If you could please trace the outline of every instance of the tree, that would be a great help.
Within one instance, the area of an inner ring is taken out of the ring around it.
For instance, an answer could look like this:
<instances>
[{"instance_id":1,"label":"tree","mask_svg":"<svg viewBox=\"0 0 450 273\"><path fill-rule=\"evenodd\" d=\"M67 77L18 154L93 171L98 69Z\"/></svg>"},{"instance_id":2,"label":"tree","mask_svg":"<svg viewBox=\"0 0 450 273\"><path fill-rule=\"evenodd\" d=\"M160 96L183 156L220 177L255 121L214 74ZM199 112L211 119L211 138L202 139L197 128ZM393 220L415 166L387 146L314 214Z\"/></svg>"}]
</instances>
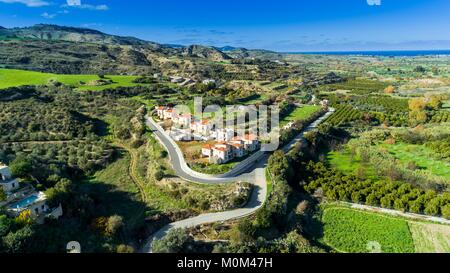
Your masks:
<instances>
[{"instance_id":1,"label":"tree","mask_svg":"<svg viewBox=\"0 0 450 273\"><path fill-rule=\"evenodd\" d=\"M24 177L28 175L31 172L32 168L32 163L29 159L24 156L18 156L16 159L11 162L10 167L12 174L17 177Z\"/></svg>"},{"instance_id":2,"label":"tree","mask_svg":"<svg viewBox=\"0 0 450 273\"><path fill-rule=\"evenodd\" d=\"M134 253L135 251L133 247L128 245L120 244L122 245L117 246L116 252L119 253Z\"/></svg>"},{"instance_id":3,"label":"tree","mask_svg":"<svg viewBox=\"0 0 450 273\"><path fill-rule=\"evenodd\" d=\"M71 181L67 179L62 179L52 188L48 189L45 193L47 197L49 205L52 206L59 206L59 204L63 204L69 201L71 195L73 191L73 186Z\"/></svg>"},{"instance_id":4,"label":"tree","mask_svg":"<svg viewBox=\"0 0 450 273\"><path fill-rule=\"evenodd\" d=\"M269 159L269 169L271 173L274 177L279 177L283 180L287 180L288 181L291 177L292 179L293 173L287 157L286 156L281 150L279 150L272 154L272 155Z\"/></svg>"},{"instance_id":5,"label":"tree","mask_svg":"<svg viewBox=\"0 0 450 273\"><path fill-rule=\"evenodd\" d=\"M433 199L426 204L424 212L429 215L438 215L440 210L440 204L439 197Z\"/></svg>"},{"instance_id":6,"label":"tree","mask_svg":"<svg viewBox=\"0 0 450 273\"><path fill-rule=\"evenodd\" d=\"M3 245L6 253L23 253L27 252L29 243L30 243L31 239L34 234L34 232L31 227L31 226L28 225L20 229L15 232L11 232L3 238Z\"/></svg>"},{"instance_id":7,"label":"tree","mask_svg":"<svg viewBox=\"0 0 450 273\"><path fill-rule=\"evenodd\" d=\"M12 225L13 224L11 219L6 216L8 215L0 215L0 238L8 234ZM1 242L0 244L1 246Z\"/></svg>"},{"instance_id":8,"label":"tree","mask_svg":"<svg viewBox=\"0 0 450 273\"><path fill-rule=\"evenodd\" d=\"M179 253L183 251L188 243L191 242L191 239L184 229L173 229L165 236L162 239L154 241L152 245L152 251L155 253Z\"/></svg>"},{"instance_id":9,"label":"tree","mask_svg":"<svg viewBox=\"0 0 450 273\"><path fill-rule=\"evenodd\" d=\"M384 89L384 93L389 94L393 94L395 91L395 87L391 85L389 86Z\"/></svg>"},{"instance_id":10,"label":"tree","mask_svg":"<svg viewBox=\"0 0 450 273\"><path fill-rule=\"evenodd\" d=\"M446 205L441 207L442 216L448 219L450 219L450 204L448 204Z\"/></svg>"},{"instance_id":11,"label":"tree","mask_svg":"<svg viewBox=\"0 0 450 273\"><path fill-rule=\"evenodd\" d=\"M413 71L419 73L425 73L426 71L426 69L422 66L416 66Z\"/></svg>"},{"instance_id":12,"label":"tree","mask_svg":"<svg viewBox=\"0 0 450 273\"><path fill-rule=\"evenodd\" d=\"M2 202L6 200L7 198L6 194L3 189L4 188L0 186L0 202Z\"/></svg>"},{"instance_id":13,"label":"tree","mask_svg":"<svg viewBox=\"0 0 450 273\"><path fill-rule=\"evenodd\" d=\"M164 171L160 170L159 170L155 172L154 175L155 180L160 181L164 178L165 174Z\"/></svg>"},{"instance_id":14,"label":"tree","mask_svg":"<svg viewBox=\"0 0 450 273\"><path fill-rule=\"evenodd\" d=\"M107 222L106 225L106 232L111 235L115 235L119 229L123 226L123 217L118 215L114 215L109 217Z\"/></svg>"},{"instance_id":15,"label":"tree","mask_svg":"<svg viewBox=\"0 0 450 273\"><path fill-rule=\"evenodd\" d=\"M252 222L252 221L248 219L241 220L238 224L237 228L241 236L238 237L240 237L240 241L248 242L249 241L253 241L253 239L255 236L256 232L256 228Z\"/></svg>"}]
</instances>

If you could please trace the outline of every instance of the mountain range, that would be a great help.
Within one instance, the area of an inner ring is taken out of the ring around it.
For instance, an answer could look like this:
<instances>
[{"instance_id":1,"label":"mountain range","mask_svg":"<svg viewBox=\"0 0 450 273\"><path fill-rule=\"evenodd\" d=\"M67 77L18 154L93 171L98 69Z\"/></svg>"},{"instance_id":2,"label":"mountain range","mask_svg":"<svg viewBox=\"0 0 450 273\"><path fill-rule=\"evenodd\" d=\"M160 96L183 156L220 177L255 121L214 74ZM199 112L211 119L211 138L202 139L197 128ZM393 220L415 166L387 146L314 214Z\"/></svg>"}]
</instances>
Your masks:
<instances>
[{"instance_id":1,"label":"mountain range","mask_svg":"<svg viewBox=\"0 0 450 273\"><path fill-rule=\"evenodd\" d=\"M236 59L250 58L273 59L280 59L281 55L274 52L262 50L250 50L243 48L237 48L229 46L220 48L200 45L166 45L131 37L126 37L108 34L92 29L42 24L29 27L17 28L8 28L0 27L0 65L4 67L20 68L59 73L102 73L141 74L159 71L182 70L191 70L195 65L204 61L221 62Z\"/></svg>"}]
</instances>

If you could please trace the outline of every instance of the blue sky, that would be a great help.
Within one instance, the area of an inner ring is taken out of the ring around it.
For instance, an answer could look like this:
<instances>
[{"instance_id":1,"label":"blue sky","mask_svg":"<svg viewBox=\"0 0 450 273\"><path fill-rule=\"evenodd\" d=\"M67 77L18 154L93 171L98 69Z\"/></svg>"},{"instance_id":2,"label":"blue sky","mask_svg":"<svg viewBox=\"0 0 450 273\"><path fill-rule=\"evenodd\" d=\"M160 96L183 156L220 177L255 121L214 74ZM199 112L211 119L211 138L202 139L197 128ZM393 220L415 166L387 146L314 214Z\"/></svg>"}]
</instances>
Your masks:
<instances>
[{"instance_id":1,"label":"blue sky","mask_svg":"<svg viewBox=\"0 0 450 273\"><path fill-rule=\"evenodd\" d=\"M207 0L185 1L165 0L161 1L107 0L0 0L0 27L28 26L39 23L44 23L93 28L109 33L127 36L133 36L162 43L187 44L201 44L219 46L230 45L251 48L261 48L280 51L319 51L378 50L450 49L450 1L446 0L267 0L235 0L221 1ZM382 5L368 5L372 2L380 1Z\"/></svg>"}]
</instances>

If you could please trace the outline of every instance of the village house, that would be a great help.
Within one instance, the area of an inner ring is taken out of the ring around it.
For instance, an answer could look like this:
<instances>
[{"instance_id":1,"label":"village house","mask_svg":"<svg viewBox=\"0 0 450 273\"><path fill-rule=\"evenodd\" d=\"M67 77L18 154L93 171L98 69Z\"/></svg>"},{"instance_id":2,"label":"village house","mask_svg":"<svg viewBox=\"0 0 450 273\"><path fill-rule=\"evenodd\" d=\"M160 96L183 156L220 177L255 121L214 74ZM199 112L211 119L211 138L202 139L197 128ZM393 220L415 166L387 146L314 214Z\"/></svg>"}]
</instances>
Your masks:
<instances>
[{"instance_id":1,"label":"village house","mask_svg":"<svg viewBox=\"0 0 450 273\"><path fill-rule=\"evenodd\" d=\"M246 134L243 136L237 136L232 139L233 142L236 143L241 143L244 145L244 149L250 152L256 151L259 148L260 144L256 135L252 134Z\"/></svg>"},{"instance_id":2,"label":"village house","mask_svg":"<svg viewBox=\"0 0 450 273\"><path fill-rule=\"evenodd\" d=\"M193 118L191 114L184 114L180 115L176 114L171 115L173 116L172 121L173 119L174 124L178 125L180 127L185 128L189 128L192 120Z\"/></svg>"},{"instance_id":3,"label":"village house","mask_svg":"<svg viewBox=\"0 0 450 273\"><path fill-rule=\"evenodd\" d=\"M223 164L228 162L234 158L233 149L232 151L232 146L226 143L220 143L213 146L212 151L212 157L209 159L214 163L219 164Z\"/></svg>"},{"instance_id":4,"label":"village house","mask_svg":"<svg viewBox=\"0 0 450 273\"><path fill-rule=\"evenodd\" d=\"M194 133L205 136L210 136L214 128L214 125L210 120L204 119L203 120L191 122L190 128Z\"/></svg>"},{"instance_id":5,"label":"village house","mask_svg":"<svg viewBox=\"0 0 450 273\"><path fill-rule=\"evenodd\" d=\"M179 76L170 76L169 78L172 83L181 83L185 81L185 79L183 77Z\"/></svg>"},{"instance_id":6,"label":"village house","mask_svg":"<svg viewBox=\"0 0 450 273\"><path fill-rule=\"evenodd\" d=\"M212 79L206 79L201 82L205 85L214 84L214 85L216 84L216 80Z\"/></svg>"},{"instance_id":7,"label":"village house","mask_svg":"<svg viewBox=\"0 0 450 273\"><path fill-rule=\"evenodd\" d=\"M8 167L0 164L0 184L3 189L4 192L6 193L11 192L19 188L19 182L15 179L13 178L11 173Z\"/></svg>"},{"instance_id":8,"label":"village house","mask_svg":"<svg viewBox=\"0 0 450 273\"><path fill-rule=\"evenodd\" d=\"M21 187L17 179L13 178L9 167L0 163L0 185L5 193L6 195L6 200L0 202L0 207L3 207L11 217L16 217L24 211L29 211L31 218L36 220L37 223L42 224L45 218L52 218L57 219L63 215L61 204L59 207L51 209L47 204L47 196L42 192L38 192L30 185Z\"/></svg>"},{"instance_id":9,"label":"village house","mask_svg":"<svg viewBox=\"0 0 450 273\"><path fill-rule=\"evenodd\" d=\"M215 136L216 140L220 142L226 142L231 141L235 134L233 129L218 129L217 131L216 129Z\"/></svg>"},{"instance_id":10,"label":"village house","mask_svg":"<svg viewBox=\"0 0 450 273\"><path fill-rule=\"evenodd\" d=\"M329 100L325 100L327 99L323 100L320 102L320 104L321 106L326 109L327 108L329 107Z\"/></svg>"}]
</instances>

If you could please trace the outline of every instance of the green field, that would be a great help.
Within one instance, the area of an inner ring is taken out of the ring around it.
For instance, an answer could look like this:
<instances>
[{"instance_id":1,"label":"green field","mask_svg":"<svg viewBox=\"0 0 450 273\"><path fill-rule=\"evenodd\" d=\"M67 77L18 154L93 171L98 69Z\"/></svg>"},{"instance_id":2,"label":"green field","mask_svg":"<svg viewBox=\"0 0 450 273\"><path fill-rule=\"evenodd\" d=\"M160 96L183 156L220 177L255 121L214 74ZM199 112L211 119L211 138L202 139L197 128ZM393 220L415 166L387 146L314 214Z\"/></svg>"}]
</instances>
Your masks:
<instances>
[{"instance_id":1,"label":"green field","mask_svg":"<svg viewBox=\"0 0 450 273\"><path fill-rule=\"evenodd\" d=\"M343 151L336 151L328 153L327 159L331 166L340 171L346 174L356 174L359 170L363 170L364 174L364 178L369 179L376 181L380 179L375 170L370 164L362 162L358 157L350 155L352 154L345 148Z\"/></svg>"},{"instance_id":2,"label":"green field","mask_svg":"<svg viewBox=\"0 0 450 273\"><path fill-rule=\"evenodd\" d=\"M300 120L304 120L308 118L315 113L321 110L321 106L307 105L305 106L299 107L297 108L288 115L285 117L280 121L280 125L283 126L290 122L292 122Z\"/></svg>"},{"instance_id":3,"label":"green field","mask_svg":"<svg viewBox=\"0 0 450 273\"><path fill-rule=\"evenodd\" d=\"M133 80L137 78L137 76L129 76L107 75L104 77L111 80L114 83L100 86L94 86L82 85L80 82L88 83L100 79L98 75L65 75L21 70L5 69L0 69L0 89L4 89L10 87L14 87L26 85L47 85L51 79L52 80L77 88L79 90L93 90L93 91L119 87L136 86L141 84L133 83Z\"/></svg>"},{"instance_id":4,"label":"green field","mask_svg":"<svg viewBox=\"0 0 450 273\"><path fill-rule=\"evenodd\" d=\"M325 244L340 252L357 253L369 252L368 247L369 242L378 242L381 246L381 252L386 253L450 253L450 226L425 222L416 221L364 211L334 205L325 207L323 212L322 221L324 225L324 233L323 240Z\"/></svg>"},{"instance_id":5,"label":"green field","mask_svg":"<svg viewBox=\"0 0 450 273\"><path fill-rule=\"evenodd\" d=\"M398 219L372 213L354 210L342 207L333 207L324 209L322 220L324 224L324 234L323 239L326 244L340 252L359 253L366 253L371 252L370 246L376 243L380 245L382 253L415 253L415 248L414 243L406 220Z\"/></svg>"},{"instance_id":6,"label":"green field","mask_svg":"<svg viewBox=\"0 0 450 273\"><path fill-rule=\"evenodd\" d=\"M380 144L379 147L385 149L403 164L407 165L409 163L414 162L417 167L423 171L429 172L430 174L448 179L450 179L450 163L442 160L435 159L432 151L423 145L416 145L410 144L398 143L396 144ZM359 170L363 170L365 178L370 178L376 181L381 178L376 173L374 168L368 163L363 163L358 157L354 156L346 149L343 150L331 152L328 154L327 159L331 166L347 174L355 174Z\"/></svg>"},{"instance_id":7,"label":"green field","mask_svg":"<svg viewBox=\"0 0 450 273\"><path fill-rule=\"evenodd\" d=\"M324 91L347 90L357 94L366 95L366 94L377 93L382 91L389 85L382 82L365 79L350 79L340 83L330 84L323 87Z\"/></svg>"},{"instance_id":8,"label":"green field","mask_svg":"<svg viewBox=\"0 0 450 273\"><path fill-rule=\"evenodd\" d=\"M450 163L448 160L447 162L440 160L434 159L433 153L430 149L423 145L406 144L402 143L392 144L393 145L385 144L381 144L380 147L387 149L394 157L398 159L401 163L406 164L413 162L421 169L429 172L434 175L439 176L450 179Z\"/></svg>"}]
</instances>

